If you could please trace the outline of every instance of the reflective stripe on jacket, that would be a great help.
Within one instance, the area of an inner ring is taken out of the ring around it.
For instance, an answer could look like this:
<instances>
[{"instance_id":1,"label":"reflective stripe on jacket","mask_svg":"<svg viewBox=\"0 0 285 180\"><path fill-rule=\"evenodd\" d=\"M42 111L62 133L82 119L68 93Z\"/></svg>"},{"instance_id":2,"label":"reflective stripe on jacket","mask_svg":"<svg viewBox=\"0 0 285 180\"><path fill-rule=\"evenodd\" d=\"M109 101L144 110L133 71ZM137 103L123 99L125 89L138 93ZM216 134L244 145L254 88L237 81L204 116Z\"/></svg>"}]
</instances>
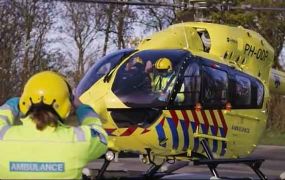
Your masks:
<instances>
[{"instance_id":1,"label":"reflective stripe on jacket","mask_svg":"<svg viewBox=\"0 0 285 180\"><path fill-rule=\"evenodd\" d=\"M97 159L107 151L107 135L104 129L102 128L100 120L92 114L85 117L81 126L75 127L66 126L60 123L57 128L48 127L42 131L37 130L35 125L31 118L29 117L22 119L23 125L13 126L14 117L12 112L7 105L0 106L0 179L80 179L82 175L82 169L89 161Z\"/></svg>"},{"instance_id":2,"label":"reflective stripe on jacket","mask_svg":"<svg viewBox=\"0 0 285 180\"><path fill-rule=\"evenodd\" d=\"M156 92L166 93L170 94L173 89L174 88L176 79L173 74L165 77L159 76L155 76L152 82L152 90ZM184 94L182 93L178 93L176 96L175 101L178 102L183 102L184 100ZM184 85L183 83L179 91L183 92L184 90Z\"/></svg>"}]
</instances>

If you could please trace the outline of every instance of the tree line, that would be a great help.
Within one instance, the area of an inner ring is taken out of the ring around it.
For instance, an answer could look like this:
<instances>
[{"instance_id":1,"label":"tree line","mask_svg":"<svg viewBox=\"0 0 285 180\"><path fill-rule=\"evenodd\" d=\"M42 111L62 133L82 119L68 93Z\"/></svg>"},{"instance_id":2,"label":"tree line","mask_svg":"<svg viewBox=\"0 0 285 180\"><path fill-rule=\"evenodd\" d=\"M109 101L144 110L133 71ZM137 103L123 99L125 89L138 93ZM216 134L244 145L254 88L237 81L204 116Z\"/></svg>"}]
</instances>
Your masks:
<instances>
[{"instance_id":1,"label":"tree line","mask_svg":"<svg viewBox=\"0 0 285 180\"><path fill-rule=\"evenodd\" d=\"M285 16L284 12L241 11L243 10L229 11L184 9L176 9L169 7L135 6L108 4L102 4L80 3L34 0L0 0L0 105L10 96L20 95L24 84L31 75L39 71L46 70L53 70L58 71L64 74L74 86L76 85L88 69L96 60L114 50L131 47L135 47L145 34L155 31L161 30L172 24L183 21L206 19L212 22L216 22L226 24L241 25L259 32L272 44L278 56L281 49L284 35L285 35ZM284 7L285 3L280 0L271 1L267 0L247 0L239 1L236 0L232 1L235 5L241 5L241 3L249 3L255 6L269 6ZM139 30L143 34L137 34Z\"/></svg>"},{"instance_id":2,"label":"tree line","mask_svg":"<svg viewBox=\"0 0 285 180\"><path fill-rule=\"evenodd\" d=\"M175 16L174 10L170 8L156 8L155 11L152 7L140 8L134 8L130 6L121 6L112 4L108 5L99 4L63 2L35 0L0 0L0 105L8 98L16 95L20 95L24 84L31 75L39 71L48 70L53 70L61 72L69 78L73 85L76 85L90 65L110 51L130 47L136 45L141 37L135 35L136 30L134 27L140 28L149 31L160 30L173 23Z\"/></svg>"}]
</instances>

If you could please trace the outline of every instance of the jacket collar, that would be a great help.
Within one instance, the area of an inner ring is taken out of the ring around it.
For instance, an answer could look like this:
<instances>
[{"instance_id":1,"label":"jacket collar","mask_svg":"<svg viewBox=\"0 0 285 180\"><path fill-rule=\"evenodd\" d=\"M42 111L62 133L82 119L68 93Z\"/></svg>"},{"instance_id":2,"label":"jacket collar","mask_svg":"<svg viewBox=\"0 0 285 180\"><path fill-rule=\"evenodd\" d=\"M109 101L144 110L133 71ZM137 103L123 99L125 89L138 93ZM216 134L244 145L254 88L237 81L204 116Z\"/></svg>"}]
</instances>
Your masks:
<instances>
[{"instance_id":1,"label":"jacket collar","mask_svg":"<svg viewBox=\"0 0 285 180\"><path fill-rule=\"evenodd\" d=\"M29 116L28 116L24 118L21 118L21 120L23 124L23 126L25 126L35 130L40 131L36 129L36 125L32 118ZM56 127L47 126L42 132L52 132L56 131ZM59 121L58 122L58 126L66 126L63 124Z\"/></svg>"}]
</instances>

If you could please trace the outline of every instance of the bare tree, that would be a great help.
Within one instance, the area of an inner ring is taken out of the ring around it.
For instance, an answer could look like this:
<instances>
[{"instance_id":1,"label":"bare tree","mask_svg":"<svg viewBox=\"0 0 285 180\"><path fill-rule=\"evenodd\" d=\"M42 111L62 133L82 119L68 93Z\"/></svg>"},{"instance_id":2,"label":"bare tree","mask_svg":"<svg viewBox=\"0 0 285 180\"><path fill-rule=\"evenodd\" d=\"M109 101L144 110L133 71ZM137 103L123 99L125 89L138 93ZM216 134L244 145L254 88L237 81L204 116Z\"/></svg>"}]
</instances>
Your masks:
<instances>
[{"instance_id":1,"label":"bare tree","mask_svg":"<svg viewBox=\"0 0 285 180\"><path fill-rule=\"evenodd\" d=\"M115 28L116 40L118 49L126 48L126 44L125 39L129 38L131 36L134 29L133 27L133 23L137 16L136 11L135 13L134 9L130 8L130 6L118 6L115 12L116 16L115 17Z\"/></svg>"},{"instance_id":2,"label":"bare tree","mask_svg":"<svg viewBox=\"0 0 285 180\"><path fill-rule=\"evenodd\" d=\"M0 103L2 103L6 96L10 96L10 91L12 87L12 83L10 81L10 77L12 76L13 70L12 71L15 57L16 58L19 50L22 39L22 35L20 31L19 32L20 27L20 23L18 18L16 17L17 13L16 14L15 9L10 2L6 1L5 1L0 4L0 25L1 23L0 32Z\"/></svg>"},{"instance_id":3,"label":"bare tree","mask_svg":"<svg viewBox=\"0 0 285 180\"><path fill-rule=\"evenodd\" d=\"M93 4L69 3L65 3L66 14L65 15L67 23L66 32L72 39L75 43L77 51L77 58L74 58L74 53L70 53L70 58L75 62L74 82L77 84L84 73L86 69L86 65L93 59L97 52L94 48L95 39L101 25L101 18L102 16L98 10L98 7Z\"/></svg>"},{"instance_id":4,"label":"bare tree","mask_svg":"<svg viewBox=\"0 0 285 180\"><path fill-rule=\"evenodd\" d=\"M119 49L126 48L129 43L130 45L129 39L133 38L134 26L133 27L136 17L137 19L137 14L136 9L126 5L125 6L107 5L109 6L104 6L102 7L102 11L104 12L102 21L103 20L104 24L100 30L104 35L103 52L102 51L103 56L106 54L107 50L111 48L115 48ZM113 45L110 44L110 42L113 42Z\"/></svg>"},{"instance_id":5,"label":"bare tree","mask_svg":"<svg viewBox=\"0 0 285 180\"><path fill-rule=\"evenodd\" d=\"M108 48L109 37L111 32L112 26L114 21L113 20L114 15L113 13L114 9L114 5L110 4L112 5L108 5L102 8L104 9L101 9L105 12L103 17L105 18L103 19L105 23L104 24L106 25L103 25L101 30L99 30L103 32L105 37L104 38L104 42L102 55L105 56Z\"/></svg>"},{"instance_id":6,"label":"bare tree","mask_svg":"<svg viewBox=\"0 0 285 180\"><path fill-rule=\"evenodd\" d=\"M20 19L23 32L22 52L20 60L22 65L21 74L22 82L24 83L28 77L38 71L48 68L48 63L44 57L47 56L47 51L45 47L48 43L47 34L51 28L53 21L52 21L54 14L49 10L54 8L54 3L45 3L41 1L37 0L30 1L28 0L16 1L18 0L13 0L12 3L16 8L19 14L18 17Z\"/></svg>"},{"instance_id":7,"label":"bare tree","mask_svg":"<svg viewBox=\"0 0 285 180\"><path fill-rule=\"evenodd\" d=\"M174 8L164 7L145 7L141 8L138 9L142 10L140 12L140 17L137 22L145 26L145 31L148 32L153 30L158 31L159 31L163 29L174 23L174 22L176 18L176 13Z\"/></svg>"},{"instance_id":8,"label":"bare tree","mask_svg":"<svg viewBox=\"0 0 285 180\"><path fill-rule=\"evenodd\" d=\"M49 10L54 8L54 3L47 3L37 0L29 1L31 0L3 0L0 4L0 37L1 41L0 48L0 59L1 67L0 76L1 80L0 97L0 101L1 103L7 98L11 96L19 95L24 84L29 77L36 72L46 69L50 69L49 57L53 54L46 48L49 43L47 35L51 28L54 13Z\"/></svg>"}]
</instances>

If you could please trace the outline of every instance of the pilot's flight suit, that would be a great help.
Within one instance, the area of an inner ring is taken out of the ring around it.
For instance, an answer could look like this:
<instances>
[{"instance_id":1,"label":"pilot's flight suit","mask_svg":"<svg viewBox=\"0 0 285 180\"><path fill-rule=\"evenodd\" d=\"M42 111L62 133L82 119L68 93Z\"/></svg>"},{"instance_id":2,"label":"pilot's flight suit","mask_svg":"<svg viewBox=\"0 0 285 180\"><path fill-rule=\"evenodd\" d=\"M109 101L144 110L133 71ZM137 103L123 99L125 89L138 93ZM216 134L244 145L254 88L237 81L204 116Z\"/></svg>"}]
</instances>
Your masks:
<instances>
[{"instance_id":1,"label":"pilot's flight suit","mask_svg":"<svg viewBox=\"0 0 285 180\"><path fill-rule=\"evenodd\" d=\"M164 98L168 98L168 96L171 92L175 85L175 78L174 74L171 74L165 77L158 75L154 76L156 77L151 76L151 79L153 79L151 84L152 88L153 91L162 93L166 93L168 95ZM175 102L183 102L184 100L184 95L183 93L179 93L176 95ZM180 89L180 92L183 92L184 90L184 85L183 83ZM168 99L162 99L161 100L165 101Z\"/></svg>"},{"instance_id":2,"label":"pilot's flight suit","mask_svg":"<svg viewBox=\"0 0 285 180\"><path fill-rule=\"evenodd\" d=\"M90 107L86 106L78 110L77 114L82 125L77 127L72 127L66 126L60 123L57 128L54 128L49 126L42 131L37 130L35 124L29 116L21 120L24 125L13 125L16 114L11 106L5 104L0 107L0 179L49 179L53 178L62 179L80 179L82 175L82 170L88 161L96 159L106 152L107 146L107 134L102 128L101 123L96 114Z\"/></svg>"}]
</instances>

